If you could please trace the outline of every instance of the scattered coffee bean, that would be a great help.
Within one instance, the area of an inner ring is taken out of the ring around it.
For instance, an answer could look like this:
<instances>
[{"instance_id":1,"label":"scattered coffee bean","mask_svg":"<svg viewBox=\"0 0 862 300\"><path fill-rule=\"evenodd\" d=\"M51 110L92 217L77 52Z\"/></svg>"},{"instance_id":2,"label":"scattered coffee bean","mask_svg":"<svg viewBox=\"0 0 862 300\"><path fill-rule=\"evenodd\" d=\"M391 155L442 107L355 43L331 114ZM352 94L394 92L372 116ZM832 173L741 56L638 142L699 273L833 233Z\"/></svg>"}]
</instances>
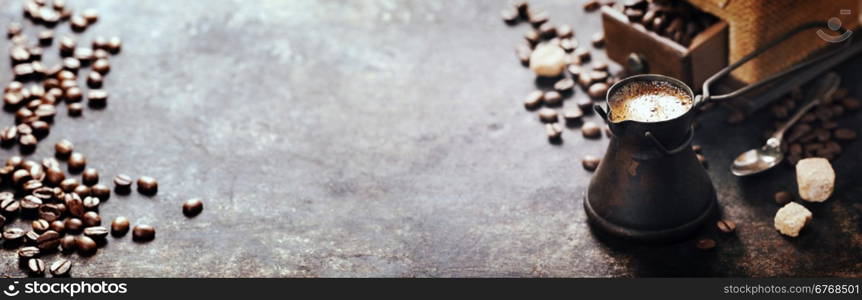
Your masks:
<instances>
[{"instance_id":1,"label":"scattered coffee bean","mask_svg":"<svg viewBox=\"0 0 862 300\"><path fill-rule=\"evenodd\" d=\"M88 186L84 185L78 185L73 191L74 194L81 197L86 197L90 195L90 189Z\"/></svg>"},{"instance_id":2,"label":"scattered coffee bean","mask_svg":"<svg viewBox=\"0 0 862 300\"><path fill-rule=\"evenodd\" d=\"M565 78L558 81L554 84L554 89L560 92L565 92L572 91L574 87L575 83L573 79L567 78Z\"/></svg>"},{"instance_id":3,"label":"scattered coffee bean","mask_svg":"<svg viewBox=\"0 0 862 300\"><path fill-rule=\"evenodd\" d=\"M82 182L84 185L91 186L97 184L99 180L99 172L94 168L87 168L83 171L82 176Z\"/></svg>"},{"instance_id":4,"label":"scattered coffee bean","mask_svg":"<svg viewBox=\"0 0 862 300\"><path fill-rule=\"evenodd\" d=\"M4 240L12 242L17 242L21 241L24 237L26 233L25 231L19 228L9 228L4 231L2 235Z\"/></svg>"},{"instance_id":5,"label":"scattered coffee bean","mask_svg":"<svg viewBox=\"0 0 862 300\"><path fill-rule=\"evenodd\" d=\"M154 178L147 176L141 176L137 181L137 188L139 193L146 195L155 195L158 191L158 182Z\"/></svg>"},{"instance_id":6,"label":"scattered coffee bean","mask_svg":"<svg viewBox=\"0 0 862 300\"><path fill-rule=\"evenodd\" d=\"M546 123L550 123L557 122L558 118L557 112L555 110L547 108L544 108L539 111L539 117L542 122Z\"/></svg>"},{"instance_id":7,"label":"scattered coffee bean","mask_svg":"<svg viewBox=\"0 0 862 300\"><path fill-rule=\"evenodd\" d=\"M86 166L87 161L85 156L78 152L74 152L69 155L68 161L68 169L70 173L78 173L84 170Z\"/></svg>"},{"instance_id":8,"label":"scattered coffee bean","mask_svg":"<svg viewBox=\"0 0 862 300\"><path fill-rule=\"evenodd\" d=\"M588 121L583 124L581 128L582 134L585 138L592 139L596 139L601 137L602 133L600 126L598 124L591 121Z\"/></svg>"},{"instance_id":9,"label":"scattered coffee bean","mask_svg":"<svg viewBox=\"0 0 862 300\"><path fill-rule=\"evenodd\" d=\"M123 174L119 174L114 178L115 192L119 194L127 194L131 192L132 178L127 175Z\"/></svg>"},{"instance_id":10,"label":"scattered coffee bean","mask_svg":"<svg viewBox=\"0 0 862 300\"><path fill-rule=\"evenodd\" d=\"M513 8L506 8L508 9L503 9L501 12L501 16L504 22L508 24L516 24L519 19L519 15L517 9Z\"/></svg>"},{"instance_id":11,"label":"scattered coffee bean","mask_svg":"<svg viewBox=\"0 0 862 300\"><path fill-rule=\"evenodd\" d=\"M704 155L700 154L696 154L696 157L699 162L704 168L708 168L708 163Z\"/></svg>"},{"instance_id":12,"label":"scattered coffee bean","mask_svg":"<svg viewBox=\"0 0 862 300\"><path fill-rule=\"evenodd\" d=\"M600 9L601 3L597 0L587 0L583 5L583 9L588 12L591 12L597 10L599 7Z\"/></svg>"},{"instance_id":13,"label":"scattered coffee bean","mask_svg":"<svg viewBox=\"0 0 862 300\"><path fill-rule=\"evenodd\" d=\"M74 178L67 178L63 180L62 180L59 186L64 192L68 193L72 193L80 184L78 180Z\"/></svg>"},{"instance_id":14,"label":"scattered coffee bean","mask_svg":"<svg viewBox=\"0 0 862 300\"><path fill-rule=\"evenodd\" d=\"M103 239L107 236L109 232L107 228L100 226L91 226L93 227L88 227L84 229L83 234L95 240L98 240Z\"/></svg>"},{"instance_id":15,"label":"scattered coffee bean","mask_svg":"<svg viewBox=\"0 0 862 300\"><path fill-rule=\"evenodd\" d=\"M562 134L562 130L559 125L560 124L554 123L547 123L549 124L545 124L545 128L548 139L553 142L561 140L560 139Z\"/></svg>"},{"instance_id":16,"label":"scattered coffee bean","mask_svg":"<svg viewBox=\"0 0 862 300\"><path fill-rule=\"evenodd\" d=\"M549 20L549 16L547 12L541 11L543 12L530 12L529 16L528 17L528 21L531 23L533 27L538 27L545 23Z\"/></svg>"},{"instance_id":17,"label":"scattered coffee bean","mask_svg":"<svg viewBox=\"0 0 862 300\"><path fill-rule=\"evenodd\" d=\"M84 226L87 227L97 226L101 225L101 219L100 215L96 212L92 211L87 211L89 212L84 213L81 219Z\"/></svg>"},{"instance_id":18,"label":"scattered coffee bean","mask_svg":"<svg viewBox=\"0 0 862 300\"><path fill-rule=\"evenodd\" d=\"M87 20L83 17L78 15L75 15L70 18L70 22L72 31L77 32L82 32L86 30L88 25L88 24Z\"/></svg>"},{"instance_id":19,"label":"scattered coffee bean","mask_svg":"<svg viewBox=\"0 0 862 300\"><path fill-rule=\"evenodd\" d=\"M111 37L108 41L106 50L111 53L116 54L120 52L122 47L122 43L119 37Z\"/></svg>"},{"instance_id":20,"label":"scattered coffee bean","mask_svg":"<svg viewBox=\"0 0 862 300\"><path fill-rule=\"evenodd\" d=\"M97 199L101 201L105 201L110 198L110 192L111 194L110 188L103 184L94 184L90 189L90 195L97 198Z\"/></svg>"},{"instance_id":21,"label":"scattered coffee bean","mask_svg":"<svg viewBox=\"0 0 862 300\"><path fill-rule=\"evenodd\" d=\"M111 224L111 234L116 237L123 236L129 231L130 222L127 218L120 216L114 219Z\"/></svg>"},{"instance_id":22,"label":"scattered coffee bean","mask_svg":"<svg viewBox=\"0 0 862 300\"><path fill-rule=\"evenodd\" d=\"M548 91L546 92L545 92L543 97L544 101L545 104L549 106L559 106L561 105L563 101L563 97L562 96L559 92L555 91Z\"/></svg>"},{"instance_id":23,"label":"scattered coffee bean","mask_svg":"<svg viewBox=\"0 0 862 300\"><path fill-rule=\"evenodd\" d=\"M564 118L567 124L573 124L581 121L581 120L583 116L583 112L580 108L576 107L572 107L564 110L563 114L563 118Z\"/></svg>"},{"instance_id":24,"label":"scattered coffee bean","mask_svg":"<svg viewBox=\"0 0 862 300\"><path fill-rule=\"evenodd\" d=\"M201 213L203 209L203 201L199 198L192 198L183 203L182 210L184 215L188 217L192 217L197 215Z\"/></svg>"},{"instance_id":25,"label":"scattered coffee bean","mask_svg":"<svg viewBox=\"0 0 862 300\"><path fill-rule=\"evenodd\" d=\"M696 247L700 250L704 251L708 251L713 249L715 248L717 244L715 240L707 238L705 238L697 241Z\"/></svg>"},{"instance_id":26,"label":"scattered coffee bean","mask_svg":"<svg viewBox=\"0 0 862 300\"><path fill-rule=\"evenodd\" d=\"M601 159L597 157L590 155L586 155L582 160L582 166L585 170L590 171L595 171L600 163Z\"/></svg>"},{"instance_id":27,"label":"scattered coffee bean","mask_svg":"<svg viewBox=\"0 0 862 300\"><path fill-rule=\"evenodd\" d=\"M53 43L54 34L53 30L43 30L38 34L38 38L40 45L47 46Z\"/></svg>"},{"instance_id":28,"label":"scattered coffee bean","mask_svg":"<svg viewBox=\"0 0 862 300\"><path fill-rule=\"evenodd\" d=\"M524 101L524 105L526 109L531 110L535 109L541 106L544 98L544 93L541 91L536 90L532 92L528 95Z\"/></svg>"},{"instance_id":29,"label":"scattered coffee bean","mask_svg":"<svg viewBox=\"0 0 862 300\"><path fill-rule=\"evenodd\" d=\"M844 128L839 128L834 130L833 134L836 139L841 140L852 140L856 139L857 135L856 132L850 129Z\"/></svg>"},{"instance_id":30,"label":"scattered coffee bean","mask_svg":"<svg viewBox=\"0 0 862 300\"><path fill-rule=\"evenodd\" d=\"M605 97L608 89L608 85L606 83L602 82L597 82L590 85L588 91L589 96L593 98L594 99L601 99Z\"/></svg>"},{"instance_id":31,"label":"scattered coffee bean","mask_svg":"<svg viewBox=\"0 0 862 300\"><path fill-rule=\"evenodd\" d=\"M730 233L734 232L736 228L736 224L734 222L727 220L718 220L716 224L719 230L724 233Z\"/></svg>"},{"instance_id":32,"label":"scattered coffee bean","mask_svg":"<svg viewBox=\"0 0 862 300\"><path fill-rule=\"evenodd\" d=\"M61 277L68 276L72 265L72 262L66 259L61 259L53 263L52 263L49 269L51 274L56 277Z\"/></svg>"},{"instance_id":33,"label":"scattered coffee bean","mask_svg":"<svg viewBox=\"0 0 862 300\"><path fill-rule=\"evenodd\" d=\"M132 229L133 241L149 241L154 239L155 235L155 230L152 226L146 225L137 225Z\"/></svg>"},{"instance_id":34,"label":"scattered coffee bean","mask_svg":"<svg viewBox=\"0 0 862 300\"><path fill-rule=\"evenodd\" d=\"M32 258L28 260L27 267L27 271L32 275L40 275L44 274L45 269L45 265L43 260L36 258Z\"/></svg>"},{"instance_id":35,"label":"scattered coffee bean","mask_svg":"<svg viewBox=\"0 0 862 300\"><path fill-rule=\"evenodd\" d=\"M88 196L82 200L85 210L90 211L98 211L99 206L101 202L102 201L98 198L93 196Z\"/></svg>"},{"instance_id":36,"label":"scattered coffee bean","mask_svg":"<svg viewBox=\"0 0 862 300\"><path fill-rule=\"evenodd\" d=\"M20 260L25 261L39 256L40 252L39 248L31 246L21 247L17 252L17 255Z\"/></svg>"},{"instance_id":37,"label":"scattered coffee bean","mask_svg":"<svg viewBox=\"0 0 862 300\"><path fill-rule=\"evenodd\" d=\"M69 141L64 139L65 140L61 140L55 144L55 155L59 158L68 158L72 152L73 152L74 148L73 144Z\"/></svg>"},{"instance_id":38,"label":"scattered coffee bean","mask_svg":"<svg viewBox=\"0 0 862 300\"><path fill-rule=\"evenodd\" d=\"M603 32L599 32L594 34L591 38L591 41L594 47L598 48L602 48L604 46L605 42L605 37Z\"/></svg>"},{"instance_id":39,"label":"scattered coffee bean","mask_svg":"<svg viewBox=\"0 0 862 300\"><path fill-rule=\"evenodd\" d=\"M83 111L83 105L80 103L68 103L67 106L68 113L69 115L74 117L79 116L81 116Z\"/></svg>"},{"instance_id":40,"label":"scattered coffee bean","mask_svg":"<svg viewBox=\"0 0 862 300\"><path fill-rule=\"evenodd\" d=\"M31 226L34 232L38 233L42 233L50 229L50 223L47 221L43 219L39 219L32 221Z\"/></svg>"},{"instance_id":41,"label":"scattered coffee bean","mask_svg":"<svg viewBox=\"0 0 862 300\"><path fill-rule=\"evenodd\" d=\"M77 237L75 241L75 247L79 255L84 256L92 256L97 252L98 248L98 244L91 238L87 236L82 235Z\"/></svg>"},{"instance_id":42,"label":"scattered coffee bean","mask_svg":"<svg viewBox=\"0 0 862 300\"><path fill-rule=\"evenodd\" d=\"M62 212L54 205L50 204L46 204L38 207L38 216L45 221L52 222L60 218Z\"/></svg>"},{"instance_id":43,"label":"scattered coffee bean","mask_svg":"<svg viewBox=\"0 0 862 300\"><path fill-rule=\"evenodd\" d=\"M65 231L65 227L64 222L59 220L56 220L50 223L50 227L49 229L57 232L61 234L63 234Z\"/></svg>"},{"instance_id":44,"label":"scattered coffee bean","mask_svg":"<svg viewBox=\"0 0 862 300\"><path fill-rule=\"evenodd\" d=\"M88 25L91 25L97 22L99 18L99 12L94 9L86 9L82 12L81 16L87 21Z\"/></svg>"},{"instance_id":45,"label":"scattered coffee bean","mask_svg":"<svg viewBox=\"0 0 862 300\"><path fill-rule=\"evenodd\" d=\"M590 114L594 111L593 110L594 103L592 99L588 97L581 97L576 100L577 107L578 106L584 113L585 114Z\"/></svg>"},{"instance_id":46,"label":"scattered coffee bean","mask_svg":"<svg viewBox=\"0 0 862 300\"><path fill-rule=\"evenodd\" d=\"M67 253L73 252L76 248L76 240L74 236L70 235L65 235L60 241L60 247L62 252Z\"/></svg>"},{"instance_id":47,"label":"scattered coffee bean","mask_svg":"<svg viewBox=\"0 0 862 300\"><path fill-rule=\"evenodd\" d=\"M57 232L52 230L48 230L40 235L39 236L36 241L38 248L43 251L51 251L55 250L59 246L61 235Z\"/></svg>"}]
</instances>

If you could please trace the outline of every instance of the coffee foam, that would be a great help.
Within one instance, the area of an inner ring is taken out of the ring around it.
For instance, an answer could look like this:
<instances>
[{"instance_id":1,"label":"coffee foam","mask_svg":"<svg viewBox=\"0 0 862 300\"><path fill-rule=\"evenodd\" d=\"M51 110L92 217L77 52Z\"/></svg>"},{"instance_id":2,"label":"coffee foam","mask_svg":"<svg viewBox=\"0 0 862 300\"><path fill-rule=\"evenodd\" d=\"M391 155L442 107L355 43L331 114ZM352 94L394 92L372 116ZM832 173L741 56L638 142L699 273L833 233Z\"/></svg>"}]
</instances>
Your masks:
<instances>
[{"instance_id":1,"label":"coffee foam","mask_svg":"<svg viewBox=\"0 0 862 300\"><path fill-rule=\"evenodd\" d=\"M677 118L690 110L693 104L691 95L686 91L670 82L662 81L632 81L617 89L611 96L609 100L610 110L610 118L612 122L619 122L627 120L642 122L658 122Z\"/></svg>"}]
</instances>

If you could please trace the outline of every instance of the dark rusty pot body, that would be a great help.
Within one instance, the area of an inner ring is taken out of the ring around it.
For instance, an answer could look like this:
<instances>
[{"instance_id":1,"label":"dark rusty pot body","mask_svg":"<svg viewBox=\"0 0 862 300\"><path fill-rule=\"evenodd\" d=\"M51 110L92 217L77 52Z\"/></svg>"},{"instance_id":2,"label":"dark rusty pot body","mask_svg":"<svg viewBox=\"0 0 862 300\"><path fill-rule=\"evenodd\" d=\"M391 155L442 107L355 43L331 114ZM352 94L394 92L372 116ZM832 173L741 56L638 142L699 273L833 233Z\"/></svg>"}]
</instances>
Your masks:
<instances>
[{"instance_id":1,"label":"dark rusty pot body","mask_svg":"<svg viewBox=\"0 0 862 300\"><path fill-rule=\"evenodd\" d=\"M613 134L606 153L590 183L584 203L586 212L593 226L617 236L641 240L664 241L686 237L701 226L714 211L716 206L716 193L708 175L691 148L691 140L694 133L692 125L696 103L691 110L677 118L659 122L638 122L629 120L612 123L608 117L610 106L603 110L597 107L597 111L606 119ZM662 75L641 75L630 77L617 83L607 93L611 96L619 87L634 80L663 80L677 85L694 97L690 88L677 80Z\"/></svg>"}]
</instances>

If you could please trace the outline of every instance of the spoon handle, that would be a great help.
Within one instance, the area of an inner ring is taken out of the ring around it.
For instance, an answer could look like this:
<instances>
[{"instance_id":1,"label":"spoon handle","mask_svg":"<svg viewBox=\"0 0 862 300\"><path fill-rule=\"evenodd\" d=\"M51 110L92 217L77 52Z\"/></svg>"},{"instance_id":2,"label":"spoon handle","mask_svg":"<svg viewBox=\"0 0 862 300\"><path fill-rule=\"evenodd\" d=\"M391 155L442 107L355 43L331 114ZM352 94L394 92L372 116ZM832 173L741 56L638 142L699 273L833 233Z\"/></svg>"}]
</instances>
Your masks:
<instances>
[{"instance_id":1,"label":"spoon handle","mask_svg":"<svg viewBox=\"0 0 862 300\"><path fill-rule=\"evenodd\" d=\"M808 99L812 99L807 104L802 107L783 125L771 136L781 141L785 132L800 119L801 119L803 115L816 105L820 103L823 99L829 98L837 89L840 83L840 78L835 72L830 72L817 81L814 87L815 88L814 92L809 95Z\"/></svg>"}]
</instances>

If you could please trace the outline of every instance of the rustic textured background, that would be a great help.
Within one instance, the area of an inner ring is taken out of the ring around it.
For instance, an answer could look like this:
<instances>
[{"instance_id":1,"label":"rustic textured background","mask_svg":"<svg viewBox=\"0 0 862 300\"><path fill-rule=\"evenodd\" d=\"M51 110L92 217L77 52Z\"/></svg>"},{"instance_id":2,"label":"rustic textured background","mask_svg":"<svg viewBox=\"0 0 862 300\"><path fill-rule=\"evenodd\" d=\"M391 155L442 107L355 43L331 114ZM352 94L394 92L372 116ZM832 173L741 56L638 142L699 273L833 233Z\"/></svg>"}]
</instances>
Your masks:
<instances>
[{"instance_id":1,"label":"rustic textured background","mask_svg":"<svg viewBox=\"0 0 862 300\"><path fill-rule=\"evenodd\" d=\"M70 139L107 181L118 173L155 176L161 182L158 196L114 196L101 207L105 221L119 215L157 227L157 239L145 245L114 237L95 257L74 259L73 276L189 277L376 276L855 276L862 274L862 207L859 163L862 143L850 144L835 165L839 176L837 192L826 204L809 205L815 220L797 239L783 238L770 225L777 207L770 198L777 189L795 187L791 168L785 165L767 174L742 180L732 177L727 167L735 153L762 144L761 131L769 121L752 121L740 126L724 125L724 110L705 115L695 143L704 145L725 217L740 224L736 236L719 236L711 225L697 235L718 239L716 251L697 252L693 240L667 245L638 245L597 239L586 224L581 202L590 174L579 167L582 155L601 155L608 140L584 141L576 131L566 130L562 146L549 145L535 114L524 111L520 100L534 88L533 76L515 60L514 49L527 27L506 27L498 16L505 1L69 1L74 8L96 8L103 14L97 25L77 37L84 42L96 35L120 35L125 42L122 54L111 59L114 68L105 81L111 103L101 111L86 110L83 118L69 119L63 107L49 137L32 157L51 155L51 144L62 138ZM599 14L584 14L579 2L560 0L534 3L552 14L552 22L573 24L582 45L587 45L592 32L599 30ZM192 220L182 216L179 204L190 197L206 198L204 213ZM840 69L854 95L861 95L858 72L862 59L857 59ZM22 20L19 0L0 2L0 24ZM1 250L3 275L22 276L13 250ZM845 126L861 124L858 115L841 120ZM0 84L11 81L8 67L0 75ZM16 148L0 151L0 159L18 153ZM12 114L2 114L2 123L13 124ZM56 60L56 46L45 55ZM27 22L28 33L37 31Z\"/></svg>"}]
</instances>

